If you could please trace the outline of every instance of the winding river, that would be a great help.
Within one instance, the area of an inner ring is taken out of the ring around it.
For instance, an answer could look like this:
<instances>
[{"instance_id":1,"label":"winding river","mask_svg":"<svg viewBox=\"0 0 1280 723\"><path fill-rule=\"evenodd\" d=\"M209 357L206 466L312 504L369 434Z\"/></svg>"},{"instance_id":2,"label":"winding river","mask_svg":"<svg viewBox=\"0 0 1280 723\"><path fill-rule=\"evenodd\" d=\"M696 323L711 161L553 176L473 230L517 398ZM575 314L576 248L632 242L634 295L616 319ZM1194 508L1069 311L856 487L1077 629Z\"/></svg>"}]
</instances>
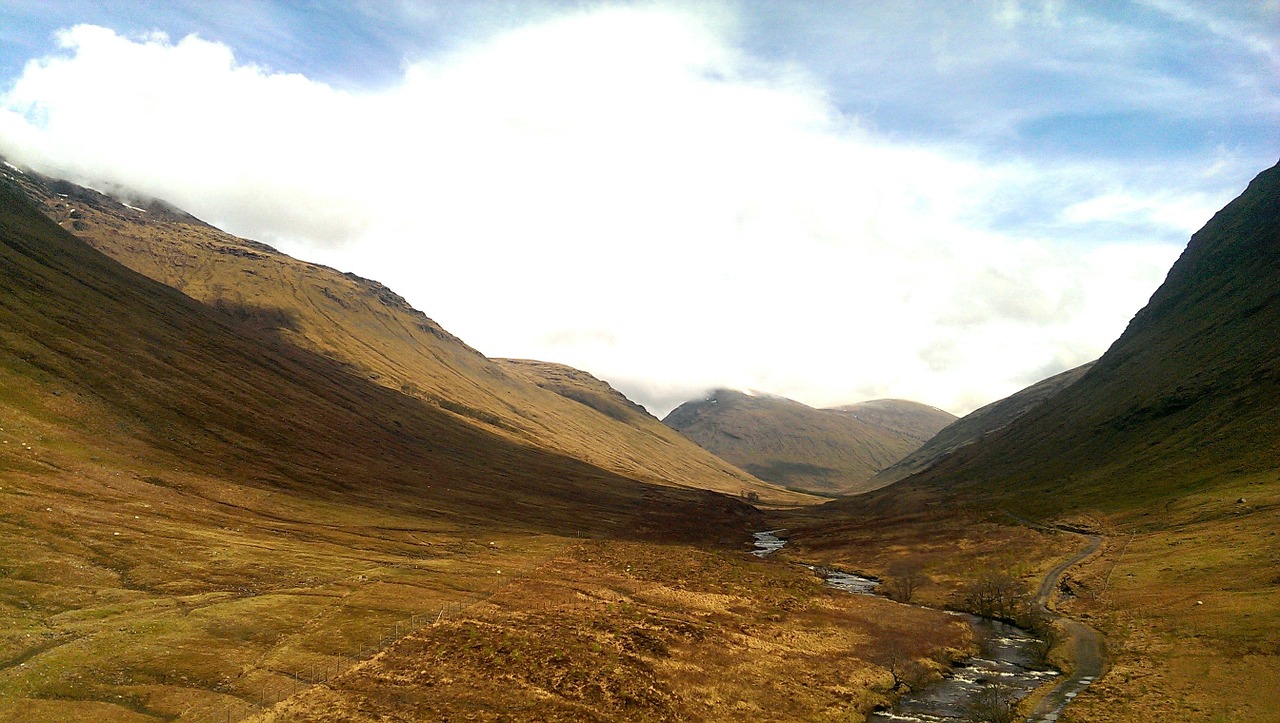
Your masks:
<instances>
[{"instance_id":1,"label":"winding river","mask_svg":"<svg viewBox=\"0 0 1280 723\"><path fill-rule=\"evenodd\" d=\"M1032 649L1036 640L1026 631L1006 623L968 614L952 613L969 621L982 647L979 654L958 662L942 680L902 696L891 710L872 712L869 721L892 721L927 722L968 720L970 711L980 698L995 686L1002 698L1017 701L1060 673L1036 665ZM851 573L805 565L821 576L829 587L854 594L876 595L877 580ZM764 557L782 548L787 541L776 536L785 529L754 533L754 554Z\"/></svg>"}]
</instances>

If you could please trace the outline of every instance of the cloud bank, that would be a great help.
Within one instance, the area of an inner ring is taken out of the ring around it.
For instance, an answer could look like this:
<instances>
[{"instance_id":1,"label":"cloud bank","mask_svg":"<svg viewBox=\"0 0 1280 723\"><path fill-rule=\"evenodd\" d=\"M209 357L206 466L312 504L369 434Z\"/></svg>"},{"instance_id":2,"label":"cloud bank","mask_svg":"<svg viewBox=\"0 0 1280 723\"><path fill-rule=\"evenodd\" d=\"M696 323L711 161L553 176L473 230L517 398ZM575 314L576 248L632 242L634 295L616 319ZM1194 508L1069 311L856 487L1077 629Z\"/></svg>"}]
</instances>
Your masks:
<instances>
[{"instance_id":1,"label":"cloud bank","mask_svg":"<svg viewBox=\"0 0 1280 723\"><path fill-rule=\"evenodd\" d=\"M1101 354L1160 282L1185 241L1227 198L1198 190L1141 183L1116 168L983 159L965 148L904 143L873 131L837 108L823 82L793 63L763 60L741 49L737 18L723 10L614 7L566 13L407 64L397 82L369 91L351 90L237 61L233 48L194 37L124 37L109 29L81 24L59 34L60 51L30 62L0 100L0 152L16 161L91 185L118 184L167 200L233 233L273 243L289 253L383 281L484 354L564 361L607 379L659 414L713 386L759 389L822 407L882 396L911 398L961 413Z\"/></svg>"}]
</instances>

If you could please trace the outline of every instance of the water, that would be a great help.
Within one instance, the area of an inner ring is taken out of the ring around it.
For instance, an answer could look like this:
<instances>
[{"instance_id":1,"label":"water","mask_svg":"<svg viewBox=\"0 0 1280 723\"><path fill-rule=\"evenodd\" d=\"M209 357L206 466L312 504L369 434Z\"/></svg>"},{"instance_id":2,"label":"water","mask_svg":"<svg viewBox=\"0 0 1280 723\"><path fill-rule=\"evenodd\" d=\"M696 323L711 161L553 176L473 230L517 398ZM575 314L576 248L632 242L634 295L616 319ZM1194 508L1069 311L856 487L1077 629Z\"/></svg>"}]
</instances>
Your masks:
<instances>
[{"instance_id":1,"label":"water","mask_svg":"<svg viewBox=\"0 0 1280 723\"><path fill-rule=\"evenodd\" d=\"M973 704L994 686L1003 700L1018 701L1047 681L1060 675L1056 671L1046 670L1036 664L1033 649L1037 640L1024 630L1006 623L963 613L950 613L968 620L981 643L981 653L956 664L942 680L903 695L891 710L872 712L869 721L902 721L924 723L967 720ZM805 566L823 576L827 586L854 594L874 595L880 580L837 570ZM763 558L785 546L787 540L776 537L783 529L753 533L755 549L752 553Z\"/></svg>"},{"instance_id":2,"label":"water","mask_svg":"<svg viewBox=\"0 0 1280 723\"><path fill-rule=\"evenodd\" d=\"M772 530L753 533L755 550L751 553L762 558L779 550L786 545L786 540L777 537L775 533L784 532L786 531L783 529Z\"/></svg>"},{"instance_id":3,"label":"water","mask_svg":"<svg viewBox=\"0 0 1280 723\"><path fill-rule=\"evenodd\" d=\"M1043 684L1059 675L1056 671L1042 669L1036 664L1032 650L1036 640L1024 630L1005 623L967 614L961 614L973 627L981 642L982 652L958 663L942 680L902 696L891 710L872 713L868 721L902 721L925 722L969 720L970 707L994 686L1002 700L1018 701Z\"/></svg>"},{"instance_id":4,"label":"water","mask_svg":"<svg viewBox=\"0 0 1280 723\"><path fill-rule=\"evenodd\" d=\"M879 580L851 573L835 570L815 568L811 568L823 576L827 586L853 594L874 595L874 590L881 584Z\"/></svg>"}]
</instances>

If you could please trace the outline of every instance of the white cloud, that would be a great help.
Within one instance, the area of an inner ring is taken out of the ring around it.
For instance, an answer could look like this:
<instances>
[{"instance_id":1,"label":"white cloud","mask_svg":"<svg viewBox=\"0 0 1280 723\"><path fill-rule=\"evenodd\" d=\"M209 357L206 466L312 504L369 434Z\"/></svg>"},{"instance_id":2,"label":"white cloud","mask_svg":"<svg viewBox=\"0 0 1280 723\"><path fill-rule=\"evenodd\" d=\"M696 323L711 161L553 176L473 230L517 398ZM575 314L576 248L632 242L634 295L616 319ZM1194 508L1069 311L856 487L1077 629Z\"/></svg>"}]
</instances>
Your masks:
<instances>
[{"instance_id":1,"label":"white cloud","mask_svg":"<svg viewBox=\"0 0 1280 723\"><path fill-rule=\"evenodd\" d=\"M712 386L759 389L823 406L886 395L913 398L960 413L1022 387L1030 370L1065 368L1101 354L1160 281L1177 248L1100 240L1073 249L995 224L990 214L1033 191L1062 202L1067 210L1042 209L1047 226L1068 231L1104 220L1194 230L1215 202L1126 187L1092 169L982 163L956 150L905 146L878 137L837 112L821 86L798 68L749 58L734 45L734 19L722 13L612 7L568 15L501 34L448 55L409 64L399 84L357 93L237 63L230 48L196 38L123 38L106 29L79 25L60 36L66 52L31 63L0 104L0 151L27 164L91 183L118 183L167 199L235 233L275 243L290 253L382 280L484 353L564 361L616 382L658 413ZM1062 196L1083 186L1121 191Z\"/></svg>"},{"instance_id":2,"label":"white cloud","mask_svg":"<svg viewBox=\"0 0 1280 723\"><path fill-rule=\"evenodd\" d=\"M1097 222L1128 223L1139 222L1151 226L1162 226L1177 230L1195 230L1218 209L1218 204L1201 193L1183 194L1143 194L1120 190L1105 193L1073 204L1060 211L1062 220L1071 224L1083 224Z\"/></svg>"}]
</instances>

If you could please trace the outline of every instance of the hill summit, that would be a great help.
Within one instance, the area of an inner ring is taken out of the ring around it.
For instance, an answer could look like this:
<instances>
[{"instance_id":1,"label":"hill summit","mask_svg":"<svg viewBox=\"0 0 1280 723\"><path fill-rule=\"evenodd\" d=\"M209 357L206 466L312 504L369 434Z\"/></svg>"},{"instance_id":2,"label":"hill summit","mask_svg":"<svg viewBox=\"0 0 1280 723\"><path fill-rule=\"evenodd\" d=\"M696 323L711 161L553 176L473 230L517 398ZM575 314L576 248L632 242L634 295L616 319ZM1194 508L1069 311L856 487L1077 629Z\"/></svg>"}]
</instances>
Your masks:
<instances>
[{"instance_id":1,"label":"hill summit","mask_svg":"<svg viewBox=\"0 0 1280 723\"><path fill-rule=\"evenodd\" d=\"M814 408L783 397L719 389L702 400L686 402L671 412L663 421L707 449L760 478L794 489L833 495L853 494L875 488L867 482L878 472L906 455L954 417L946 412L912 402L897 400L879 400L831 410Z\"/></svg>"}]
</instances>

